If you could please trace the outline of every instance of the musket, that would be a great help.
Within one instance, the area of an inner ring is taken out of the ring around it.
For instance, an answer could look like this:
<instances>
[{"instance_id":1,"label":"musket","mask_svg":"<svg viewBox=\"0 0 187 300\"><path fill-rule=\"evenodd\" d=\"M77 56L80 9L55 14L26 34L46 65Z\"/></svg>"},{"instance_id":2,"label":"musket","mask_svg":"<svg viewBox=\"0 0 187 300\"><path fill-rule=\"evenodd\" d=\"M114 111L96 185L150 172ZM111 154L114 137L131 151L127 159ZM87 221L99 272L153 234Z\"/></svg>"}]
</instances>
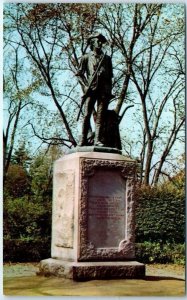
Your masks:
<instances>
[{"instance_id":1,"label":"musket","mask_svg":"<svg viewBox=\"0 0 187 300\"><path fill-rule=\"evenodd\" d=\"M91 86L93 82L94 81L97 74L100 68L104 58L106 54L106 52L105 52L100 60L96 70L93 75L88 87L86 91L82 97L80 98L82 99L79 111L77 118L77 122L79 119L80 115L82 111L83 106L89 94Z\"/></svg>"}]
</instances>

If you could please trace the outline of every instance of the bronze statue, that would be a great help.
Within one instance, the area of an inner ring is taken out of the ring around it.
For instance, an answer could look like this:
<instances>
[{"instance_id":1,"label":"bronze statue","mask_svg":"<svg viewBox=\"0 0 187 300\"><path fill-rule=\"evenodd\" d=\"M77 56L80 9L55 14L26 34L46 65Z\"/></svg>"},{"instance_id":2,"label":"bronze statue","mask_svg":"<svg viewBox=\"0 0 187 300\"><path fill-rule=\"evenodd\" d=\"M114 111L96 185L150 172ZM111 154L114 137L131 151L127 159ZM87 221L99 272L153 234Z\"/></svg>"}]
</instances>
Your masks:
<instances>
[{"instance_id":1,"label":"bronze statue","mask_svg":"<svg viewBox=\"0 0 187 300\"><path fill-rule=\"evenodd\" d=\"M76 75L80 77L85 86L84 89L85 93L82 98L82 105L85 104L85 116L83 122L82 133L82 137L80 142L80 146L88 145L88 134L90 127L90 119L96 102L97 100L97 111L95 125L95 130L94 145L103 147L105 145L104 141L103 130L104 123L106 119L107 111L110 99L115 98L112 94L112 79L113 75L111 58L107 54L102 52L102 45L107 42L106 38L100 33L96 33L88 38L88 43L90 47L91 51L87 54L83 55L81 59L79 69Z\"/></svg>"}]
</instances>

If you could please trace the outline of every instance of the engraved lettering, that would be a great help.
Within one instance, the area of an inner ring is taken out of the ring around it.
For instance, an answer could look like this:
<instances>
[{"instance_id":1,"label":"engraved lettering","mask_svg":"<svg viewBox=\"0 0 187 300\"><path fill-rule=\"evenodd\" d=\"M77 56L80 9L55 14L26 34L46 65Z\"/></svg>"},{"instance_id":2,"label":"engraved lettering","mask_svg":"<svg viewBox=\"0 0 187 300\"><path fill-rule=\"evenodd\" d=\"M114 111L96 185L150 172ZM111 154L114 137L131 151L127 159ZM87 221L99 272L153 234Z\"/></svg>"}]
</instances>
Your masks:
<instances>
[{"instance_id":1,"label":"engraved lettering","mask_svg":"<svg viewBox=\"0 0 187 300\"><path fill-rule=\"evenodd\" d=\"M97 170L94 175L90 180L89 188L88 207L88 241L94 244L95 248L118 247L120 240L124 239L125 235L125 222L126 218L125 213L125 180L120 176L119 172L115 171L111 172Z\"/></svg>"}]
</instances>

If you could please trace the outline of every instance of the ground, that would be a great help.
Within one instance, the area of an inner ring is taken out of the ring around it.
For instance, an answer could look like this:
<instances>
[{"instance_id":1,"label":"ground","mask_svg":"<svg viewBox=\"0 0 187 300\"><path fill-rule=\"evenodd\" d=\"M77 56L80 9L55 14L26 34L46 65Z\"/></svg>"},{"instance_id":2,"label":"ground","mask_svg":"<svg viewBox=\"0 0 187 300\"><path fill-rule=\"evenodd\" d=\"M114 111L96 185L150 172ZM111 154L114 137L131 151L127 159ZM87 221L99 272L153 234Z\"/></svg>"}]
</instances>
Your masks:
<instances>
[{"instance_id":1,"label":"ground","mask_svg":"<svg viewBox=\"0 0 187 300\"><path fill-rule=\"evenodd\" d=\"M58 296L69 296L67 295L76 296L181 296L185 295L185 267L180 265L174 265L170 264L164 265L159 264L151 265L146 265L146 278L142 280L128 279L130 280L95 280L84 282L76 282L71 280L53 277L36 276L36 272L38 269L38 263L23 263L21 264L4 264L4 294L14 296Z\"/></svg>"}]
</instances>

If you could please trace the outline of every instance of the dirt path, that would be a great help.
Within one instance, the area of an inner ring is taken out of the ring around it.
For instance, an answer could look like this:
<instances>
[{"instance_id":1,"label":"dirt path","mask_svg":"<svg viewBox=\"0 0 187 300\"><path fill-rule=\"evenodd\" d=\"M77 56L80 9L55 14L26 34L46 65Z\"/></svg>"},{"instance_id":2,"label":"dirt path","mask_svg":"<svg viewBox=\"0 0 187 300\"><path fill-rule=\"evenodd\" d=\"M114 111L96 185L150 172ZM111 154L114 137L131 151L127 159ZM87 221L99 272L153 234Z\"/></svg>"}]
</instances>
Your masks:
<instances>
[{"instance_id":1,"label":"dirt path","mask_svg":"<svg viewBox=\"0 0 187 300\"><path fill-rule=\"evenodd\" d=\"M69 295L74 296L183 296L185 293L185 270L184 266L172 265L146 265L146 278L143 280L137 280L133 279L129 280L94 280L86 282L76 282L71 280L53 277L48 277L36 276L36 272L38 269L38 264L8 264L4 265L4 295L25 296L65 296Z\"/></svg>"}]
</instances>

